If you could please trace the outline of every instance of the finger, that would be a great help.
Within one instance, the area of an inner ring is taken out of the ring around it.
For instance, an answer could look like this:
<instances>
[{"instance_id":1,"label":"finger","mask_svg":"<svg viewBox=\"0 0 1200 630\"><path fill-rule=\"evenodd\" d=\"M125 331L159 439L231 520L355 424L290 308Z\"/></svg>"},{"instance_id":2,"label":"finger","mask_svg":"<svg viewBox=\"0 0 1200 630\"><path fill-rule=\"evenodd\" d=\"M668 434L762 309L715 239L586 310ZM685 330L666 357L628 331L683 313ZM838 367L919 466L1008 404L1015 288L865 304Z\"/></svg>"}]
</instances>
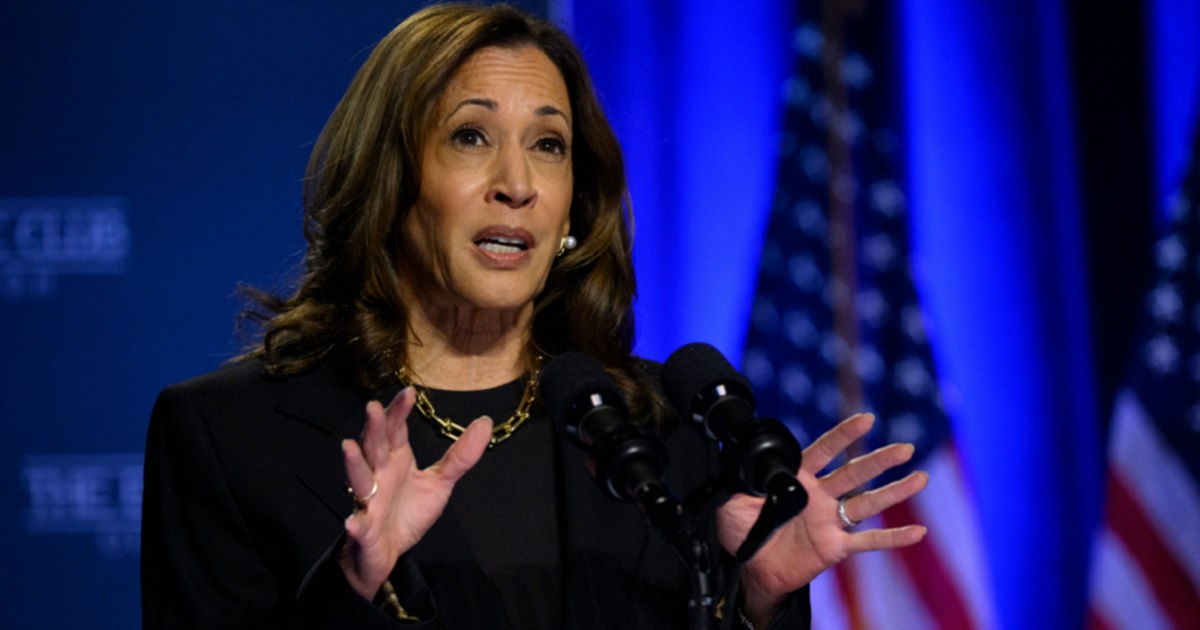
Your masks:
<instances>
[{"instance_id":1,"label":"finger","mask_svg":"<svg viewBox=\"0 0 1200 630\"><path fill-rule=\"evenodd\" d=\"M874 422L874 415L865 413L854 415L844 420L832 429L821 436L807 448L803 452L802 464L801 469L815 475L854 442L868 433Z\"/></svg>"},{"instance_id":2,"label":"finger","mask_svg":"<svg viewBox=\"0 0 1200 630\"><path fill-rule=\"evenodd\" d=\"M831 496L841 496L867 483L888 469L906 462L912 458L915 448L910 444L891 444L854 459L830 473L821 479L822 486Z\"/></svg>"},{"instance_id":3,"label":"finger","mask_svg":"<svg viewBox=\"0 0 1200 630\"><path fill-rule=\"evenodd\" d=\"M850 534L847 544L847 550L852 554L870 551L893 549L910 546L921 541L927 533L927 528L921 525L910 525L902 527L887 529L872 529Z\"/></svg>"},{"instance_id":4,"label":"finger","mask_svg":"<svg viewBox=\"0 0 1200 630\"><path fill-rule=\"evenodd\" d=\"M915 471L904 478L891 483L883 487L862 494L845 501L845 509L848 517L854 521L862 521L872 517L891 507L908 499L920 492L928 485L929 475L923 471Z\"/></svg>"},{"instance_id":5,"label":"finger","mask_svg":"<svg viewBox=\"0 0 1200 630\"><path fill-rule=\"evenodd\" d=\"M342 446L348 483L356 496L365 496L370 493L375 483L373 472L363 457L362 451L358 443L353 440L347 439L342 441Z\"/></svg>"},{"instance_id":6,"label":"finger","mask_svg":"<svg viewBox=\"0 0 1200 630\"><path fill-rule=\"evenodd\" d=\"M401 389L386 408L386 421L385 425L388 447L393 450L400 449L407 445L407 419L415 403L415 390L411 386Z\"/></svg>"},{"instance_id":7,"label":"finger","mask_svg":"<svg viewBox=\"0 0 1200 630\"><path fill-rule=\"evenodd\" d=\"M371 401L367 404L366 411L367 417L362 436L362 450L367 462L373 469L382 466L387 461L388 444L385 426L386 414L382 404L377 401Z\"/></svg>"},{"instance_id":8,"label":"finger","mask_svg":"<svg viewBox=\"0 0 1200 630\"><path fill-rule=\"evenodd\" d=\"M444 481L453 484L478 462L491 439L492 421L489 417L483 416L472 422L461 436L451 446L440 460L430 468Z\"/></svg>"}]
</instances>

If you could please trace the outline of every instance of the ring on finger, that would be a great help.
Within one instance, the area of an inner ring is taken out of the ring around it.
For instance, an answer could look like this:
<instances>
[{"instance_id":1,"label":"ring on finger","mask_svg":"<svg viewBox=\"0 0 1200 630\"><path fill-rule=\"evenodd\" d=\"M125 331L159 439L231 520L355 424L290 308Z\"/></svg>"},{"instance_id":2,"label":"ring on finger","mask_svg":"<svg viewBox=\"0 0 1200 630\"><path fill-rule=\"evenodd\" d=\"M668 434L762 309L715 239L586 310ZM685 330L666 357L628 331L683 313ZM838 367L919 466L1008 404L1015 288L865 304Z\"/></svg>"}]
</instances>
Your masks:
<instances>
[{"instance_id":1,"label":"ring on finger","mask_svg":"<svg viewBox=\"0 0 1200 630\"><path fill-rule=\"evenodd\" d=\"M347 483L346 488L347 493L351 495L355 502L361 506L365 506L368 501L375 496L379 488L377 481L373 479L373 484L371 490L366 495L360 496L356 493L352 485L352 484Z\"/></svg>"},{"instance_id":2,"label":"ring on finger","mask_svg":"<svg viewBox=\"0 0 1200 630\"><path fill-rule=\"evenodd\" d=\"M850 529L855 527L862 522L850 518L846 510L846 499L841 499L838 503L838 515L845 529Z\"/></svg>"}]
</instances>

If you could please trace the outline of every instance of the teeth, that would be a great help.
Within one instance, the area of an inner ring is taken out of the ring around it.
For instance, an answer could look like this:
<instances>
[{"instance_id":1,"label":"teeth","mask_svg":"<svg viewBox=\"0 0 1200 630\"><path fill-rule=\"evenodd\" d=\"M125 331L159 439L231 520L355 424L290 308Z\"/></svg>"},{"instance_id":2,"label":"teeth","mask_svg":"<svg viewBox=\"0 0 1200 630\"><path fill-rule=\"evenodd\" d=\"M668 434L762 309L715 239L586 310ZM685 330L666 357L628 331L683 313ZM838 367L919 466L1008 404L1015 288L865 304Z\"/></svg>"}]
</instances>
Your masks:
<instances>
[{"instance_id":1,"label":"teeth","mask_svg":"<svg viewBox=\"0 0 1200 630\"><path fill-rule=\"evenodd\" d=\"M521 247L514 245L505 244L489 241L485 241L479 244L480 248L491 252L505 254L517 253L523 251Z\"/></svg>"},{"instance_id":2,"label":"teeth","mask_svg":"<svg viewBox=\"0 0 1200 630\"><path fill-rule=\"evenodd\" d=\"M526 244L524 240L519 238L500 237L489 237L480 241L477 245L483 249L492 252L506 254L517 253L526 249Z\"/></svg>"}]
</instances>

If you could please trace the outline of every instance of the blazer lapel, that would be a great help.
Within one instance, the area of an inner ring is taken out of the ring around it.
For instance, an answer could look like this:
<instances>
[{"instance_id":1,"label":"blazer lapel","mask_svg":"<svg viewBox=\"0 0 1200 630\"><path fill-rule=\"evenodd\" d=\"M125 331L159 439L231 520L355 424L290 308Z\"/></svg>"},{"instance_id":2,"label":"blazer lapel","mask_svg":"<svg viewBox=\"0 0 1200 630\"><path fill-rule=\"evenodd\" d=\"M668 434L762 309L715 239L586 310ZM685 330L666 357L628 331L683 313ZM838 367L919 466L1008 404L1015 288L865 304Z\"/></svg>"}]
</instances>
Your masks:
<instances>
[{"instance_id":1,"label":"blazer lapel","mask_svg":"<svg viewBox=\"0 0 1200 630\"><path fill-rule=\"evenodd\" d=\"M349 438L357 438L361 432L365 416L365 404L371 397L339 382L330 370L323 367L312 372L289 379L276 407L279 414L308 424L326 433L326 438L302 460L297 476L301 483L317 496L339 520L347 517L353 510L353 501L344 490L346 479L340 441Z\"/></svg>"}]
</instances>

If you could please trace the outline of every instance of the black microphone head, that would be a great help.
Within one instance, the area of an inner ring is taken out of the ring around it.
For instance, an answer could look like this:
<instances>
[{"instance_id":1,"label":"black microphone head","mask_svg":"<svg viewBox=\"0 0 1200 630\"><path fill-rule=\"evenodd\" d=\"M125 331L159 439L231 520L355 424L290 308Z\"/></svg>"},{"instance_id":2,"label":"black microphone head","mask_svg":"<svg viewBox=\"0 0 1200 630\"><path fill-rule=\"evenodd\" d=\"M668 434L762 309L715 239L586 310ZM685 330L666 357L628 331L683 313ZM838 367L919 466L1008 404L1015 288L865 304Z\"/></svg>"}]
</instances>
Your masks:
<instances>
[{"instance_id":1,"label":"black microphone head","mask_svg":"<svg viewBox=\"0 0 1200 630\"><path fill-rule=\"evenodd\" d=\"M628 422L628 408L620 391L599 361L584 353L570 352L556 356L542 370L539 385L539 393L557 429L566 435L587 452L589 472L600 488L609 496L617 500L642 500L642 496L662 486L662 478L668 462L668 451L649 427Z\"/></svg>"},{"instance_id":2,"label":"black microphone head","mask_svg":"<svg viewBox=\"0 0 1200 630\"><path fill-rule=\"evenodd\" d=\"M697 410L693 409L699 394L721 384L737 388L736 395L745 399L753 408L754 402L752 388L748 380L732 366L719 350L708 344L699 342L682 346L671 354L665 362L662 372L664 394L685 420Z\"/></svg>"},{"instance_id":3,"label":"black microphone head","mask_svg":"<svg viewBox=\"0 0 1200 630\"><path fill-rule=\"evenodd\" d=\"M628 416L628 411L618 388L598 360L583 352L566 352L555 357L543 367L539 381L539 393L554 424L561 429L569 422L570 411L572 407L581 397L599 393L607 394L605 403L618 406L623 415Z\"/></svg>"}]
</instances>

